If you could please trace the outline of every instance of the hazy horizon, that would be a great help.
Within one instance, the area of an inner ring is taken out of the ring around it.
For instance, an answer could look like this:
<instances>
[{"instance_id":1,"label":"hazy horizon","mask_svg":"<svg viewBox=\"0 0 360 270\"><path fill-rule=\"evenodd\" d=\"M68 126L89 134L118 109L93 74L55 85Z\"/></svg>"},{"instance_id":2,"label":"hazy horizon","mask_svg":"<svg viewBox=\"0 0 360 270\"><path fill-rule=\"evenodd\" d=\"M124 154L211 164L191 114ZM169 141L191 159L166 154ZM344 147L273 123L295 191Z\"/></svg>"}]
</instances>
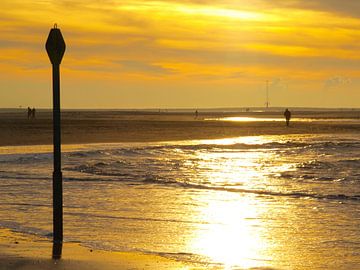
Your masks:
<instances>
[{"instance_id":1,"label":"hazy horizon","mask_svg":"<svg viewBox=\"0 0 360 270\"><path fill-rule=\"evenodd\" d=\"M224 111L231 110L236 110L240 111L245 112L246 109L255 110L261 110L265 112L268 111L275 111L285 109L285 108L303 110L307 110L312 111L310 110L319 111L323 110L338 111L336 110L343 111L341 110L348 111L352 111L352 110L356 111L360 110L360 107L310 107L292 106L294 107L288 106L267 107L249 106L241 106L237 107L142 107L134 108L136 107L120 108L92 108L88 107L80 108L61 108L61 110L85 110L83 111L90 110L88 111L96 110L119 111L157 111L161 110L162 112L167 111L173 111L182 110L186 111L201 110L211 110L215 111L226 110ZM20 107L4 107L0 108L0 110L25 110L28 108L24 106ZM52 110L52 107L36 107L36 109L41 110ZM28 107L33 108L33 105Z\"/></svg>"},{"instance_id":2,"label":"hazy horizon","mask_svg":"<svg viewBox=\"0 0 360 270\"><path fill-rule=\"evenodd\" d=\"M61 111L65 112L68 111L101 111L136 112L173 113L192 113L196 110L201 113L222 113L220 112L229 113L269 113L280 112L282 117L282 112L287 108L294 112L294 113L299 112L340 112L338 113L345 112L360 112L360 108L355 108L345 107L341 108L331 107L288 107L282 106L265 108L267 107L256 107L246 106L244 107L200 107L194 108L190 107L166 108L157 108L153 107L143 108L61 108ZM16 108L0 108L0 113L12 112L27 111L27 107L20 107ZM52 112L52 108L40 107L36 107L37 112L45 111ZM36 108L34 107L28 106L31 108Z\"/></svg>"}]
</instances>

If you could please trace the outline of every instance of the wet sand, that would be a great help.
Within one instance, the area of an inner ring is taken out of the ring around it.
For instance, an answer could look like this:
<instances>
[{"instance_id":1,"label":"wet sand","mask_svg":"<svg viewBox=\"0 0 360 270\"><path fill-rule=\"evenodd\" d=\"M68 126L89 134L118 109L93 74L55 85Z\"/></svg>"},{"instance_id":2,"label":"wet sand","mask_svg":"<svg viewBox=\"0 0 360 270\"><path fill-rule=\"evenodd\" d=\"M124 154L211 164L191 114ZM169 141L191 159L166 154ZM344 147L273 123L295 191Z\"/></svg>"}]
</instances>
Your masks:
<instances>
[{"instance_id":1,"label":"wet sand","mask_svg":"<svg viewBox=\"0 0 360 270\"><path fill-rule=\"evenodd\" d=\"M110 252L90 249L82 246L76 243L65 243L63 246L63 255L61 260L55 260L51 258L52 244L50 239L39 238L35 236L26 236L19 233L12 232L6 229L0 229L0 270L10 270L14 269L21 270L63 270L67 269L86 270L110 270L133 269L204 269L190 264L183 264L179 262L155 255L149 255L133 252Z\"/></svg>"},{"instance_id":2,"label":"wet sand","mask_svg":"<svg viewBox=\"0 0 360 270\"><path fill-rule=\"evenodd\" d=\"M341 114L333 112L327 113L315 113L304 112L296 114L293 113L293 117L319 118L323 119L319 121L300 122L292 121L290 127L285 127L285 122L279 121L236 122L224 121L211 121L207 119L234 116L259 117L280 117L282 112L260 113L222 113L212 112L200 113L198 118L195 118L193 113L185 112L176 113L172 112L122 111L63 111L62 116L62 144L96 143L163 141L197 139L214 139L241 136L264 135L299 134L340 133L356 133L360 132L359 112L349 112ZM13 112L0 112L0 146L21 145L41 145L52 144L52 115L50 111L38 111L36 119L28 120L25 111L18 110ZM355 121L344 121L343 117L351 117ZM329 121L330 117L338 117L335 119Z\"/></svg>"}]
</instances>

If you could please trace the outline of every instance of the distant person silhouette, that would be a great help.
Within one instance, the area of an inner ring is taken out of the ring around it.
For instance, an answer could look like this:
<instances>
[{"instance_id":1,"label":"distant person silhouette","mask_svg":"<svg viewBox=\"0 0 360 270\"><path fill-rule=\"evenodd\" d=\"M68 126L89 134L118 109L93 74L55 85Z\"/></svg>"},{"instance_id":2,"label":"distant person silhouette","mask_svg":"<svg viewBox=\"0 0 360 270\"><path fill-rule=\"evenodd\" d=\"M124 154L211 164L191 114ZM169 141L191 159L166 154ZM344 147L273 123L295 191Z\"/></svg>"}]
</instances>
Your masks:
<instances>
[{"instance_id":1,"label":"distant person silhouette","mask_svg":"<svg viewBox=\"0 0 360 270\"><path fill-rule=\"evenodd\" d=\"M287 108L284 113L284 116L286 120L286 126L289 126L289 124L291 117L291 113Z\"/></svg>"},{"instance_id":2,"label":"distant person silhouette","mask_svg":"<svg viewBox=\"0 0 360 270\"><path fill-rule=\"evenodd\" d=\"M198 117L198 110L196 110L195 113L195 119L199 118Z\"/></svg>"},{"instance_id":3,"label":"distant person silhouette","mask_svg":"<svg viewBox=\"0 0 360 270\"><path fill-rule=\"evenodd\" d=\"M28 107L27 110L28 113L27 114L28 119L30 119L32 115L32 111L30 107Z\"/></svg>"}]
</instances>

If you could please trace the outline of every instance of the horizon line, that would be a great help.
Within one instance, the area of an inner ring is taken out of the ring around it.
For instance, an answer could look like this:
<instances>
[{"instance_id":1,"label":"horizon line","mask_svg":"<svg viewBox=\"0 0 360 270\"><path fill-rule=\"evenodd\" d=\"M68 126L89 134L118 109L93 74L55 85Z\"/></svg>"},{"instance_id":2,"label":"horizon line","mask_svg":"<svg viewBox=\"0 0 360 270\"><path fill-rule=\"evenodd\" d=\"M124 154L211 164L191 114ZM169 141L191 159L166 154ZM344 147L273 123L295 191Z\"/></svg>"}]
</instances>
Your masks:
<instances>
[{"instance_id":1,"label":"horizon line","mask_svg":"<svg viewBox=\"0 0 360 270\"><path fill-rule=\"evenodd\" d=\"M141 110L157 110L155 111L162 110L217 110L246 109L261 109L265 110L280 109L286 108L299 109L317 109L317 110L321 109L342 110L360 110L360 107L335 107L301 106L275 106L271 107L255 106L240 106L238 107L141 107L135 108L137 107L119 108L103 108L83 107L77 108L71 107L61 108L61 110L120 110L124 111L129 110L127 111L134 110L138 111ZM0 107L0 110L18 110L27 109L27 107ZM43 110L52 110L52 107L35 107L36 109ZM28 106L32 108L34 106Z\"/></svg>"}]
</instances>

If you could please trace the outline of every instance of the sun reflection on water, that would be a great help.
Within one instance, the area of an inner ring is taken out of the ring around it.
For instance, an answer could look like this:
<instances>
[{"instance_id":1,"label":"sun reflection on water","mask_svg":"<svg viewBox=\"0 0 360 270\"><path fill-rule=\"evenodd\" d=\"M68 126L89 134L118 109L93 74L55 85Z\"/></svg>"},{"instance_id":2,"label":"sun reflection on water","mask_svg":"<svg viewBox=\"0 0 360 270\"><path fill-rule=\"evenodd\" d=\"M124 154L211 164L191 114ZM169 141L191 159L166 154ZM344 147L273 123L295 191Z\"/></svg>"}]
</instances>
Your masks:
<instances>
[{"instance_id":1,"label":"sun reflection on water","mask_svg":"<svg viewBox=\"0 0 360 270\"><path fill-rule=\"evenodd\" d=\"M226 269L234 267L248 268L264 266L269 244L266 235L267 227L262 224L266 209L263 201L258 200L255 194L231 192L215 192L209 191L197 200L203 201L199 210L198 219L204 221L195 233L190 245L192 250L219 263ZM232 190L253 188L257 185L265 185L269 172L262 166L274 159L274 152L266 150L249 151L249 149L235 148L228 151L210 152L198 152L199 161L198 165L207 172L202 176L207 183L226 188L232 187ZM243 137L231 139L216 140L216 144L257 144L261 145L271 141L270 137ZM272 165L272 171L283 170L283 164ZM203 143L212 144L210 140Z\"/></svg>"},{"instance_id":2,"label":"sun reflection on water","mask_svg":"<svg viewBox=\"0 0 360 270\"><path fill-rule=\"evenodd\" d=\"M199 151L196 158L198 161L196 166L201 169L203 183L208 183L212 186L255 189L256 188L263 188L269 182L272 175L276 175L291 168L295 164L285 161L280 157L270 148L263 147L265 144L273 142L272 136L250 136L248 137L232 138L216 140L205 140L201 142L204 144L229 145L235 146L226 150L222 149L218 151ZM256 150L247 148L250 145L260 145Z\"/></svg>"},{"instance_id":3,"label":"sun reflection on water","mask_svg":"<svg viewBox=\"0 0 360 270\"><path fill-rule=\"evenodd\" d=\"M246 152L242 153L236 152L230 152L226 153L206 153L202 154L201 160L198 165L203 168L207 167L207 173L205 176L205 181L211 183L211 185L226 186L235 186L239 187L245 185L253 180L255 180L264 177L264 173L259 168L259 161L263 159L266 154L258 152Z\"/></svg>"},{"instance_id":4,"label":"sun reflection on water","mask_svg":"<svg viewBox=\"0 0 360 270\"><path fill-rule=\"evenodd\" d=\"M274 136L242 136L240 137L229 138L219 139L212 139L208 140L194 141L197 145L199 143L206 144L227 145L238 144L242 144L253 145L258 144L260 145L265 144L271 142L275 140Z\"/></svg>"},{"instance_id":5,"label":"sun reflection on water","mask_svg":"<svg viewBox=\"0 0 360 270\"><path fill-rule=\"evenodd\" d=\"M243 197L237 194L222 193L222 194L209 193L208 197L201 198L207 201L206 207L201 210L199 218L209 221L200 227L196 232L191 245L196 252L210 258L216 262L220 262L226 270L234 266L245 268L258 267L265 264L258 258L262 258L265 252L268 244L262 235L259 224L260 222L259 217L263 209L257 205L255 198Z\"/></svg>"}]
</instances>

